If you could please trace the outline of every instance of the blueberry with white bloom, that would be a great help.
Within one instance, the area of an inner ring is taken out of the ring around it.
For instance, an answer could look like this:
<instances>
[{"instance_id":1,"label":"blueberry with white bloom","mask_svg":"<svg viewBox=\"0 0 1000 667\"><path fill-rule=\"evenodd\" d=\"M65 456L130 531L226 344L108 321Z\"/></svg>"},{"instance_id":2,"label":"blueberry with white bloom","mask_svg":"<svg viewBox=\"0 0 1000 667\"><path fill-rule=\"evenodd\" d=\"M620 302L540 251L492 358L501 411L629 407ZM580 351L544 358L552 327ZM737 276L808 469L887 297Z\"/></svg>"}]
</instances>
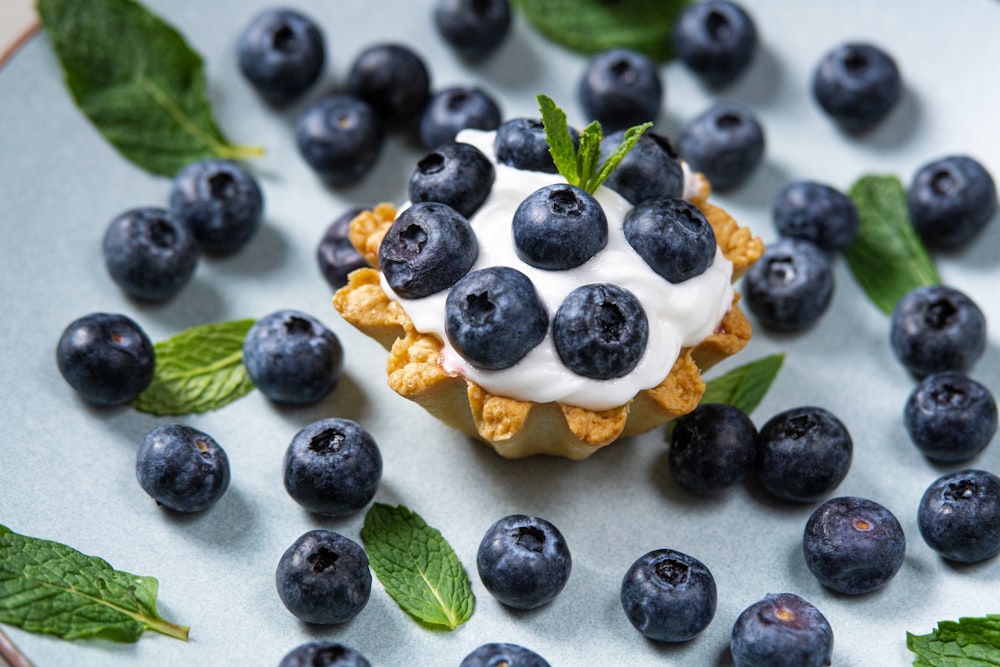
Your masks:
<instances>
[{"instance_id":1,"label":"blueberry with white bloom","mask_svg":"<svg viewBox=\"0 0 1000 667\"><path fill-rule=\"evenodd\" d=\"M512 229L516 252L520 259L531 266L547 270L567 270L584 264L608 244L608 221L602 206L595 198L583 189L564 183L558 183L538 189L523 200L513 214Z\"/></svg>"},{"instance_id":2,"label":"blueberry with white bloom","mask_svg":"<svg viewBox=\"0 0 1000 667\"><path fill-rule=\"evenodd\" d=\"M655 197L641 202L628 212L623 223L623 232L628 243L652 270L671 283L680 283L704 273L713 262L716 254L716 238L710 223L696 206L684 200L667 197Z\"/></svg>"},{"instance_id":3,"label":"blueberry with white bloom","mask_svg":"<svg viewBox=\"0 0 1000 667\"><path fill-rule=\"evenodd\" d=\"M106 268L113 281L129 296L139 300L157 302L168 300L177 294L191 281L199 263L201 254L197 241L190 228L171 212L159 207L141 207L128 210L117 216L108 227L102 240L102 254Z\"/></svg>"},{"instance_id":4,"label":"blueberry with white bloom","mask_svg":"<svg viewBox=\"0 0 1000 667\"><path fill-rule=\"evenodd\" d=\"M890 318L890 338L891 348L898 360L915 376L923 377L931 373L951 370L968 372L986 350L986 321L984 313L970 297L960 290L944 285L930 285L913 288L896 303Z\"/></svg>"},{"instance_id":5,"label":"blueberry with white bloom","mask_svg":"<svg viewBox=\"0 0 1000 667\"><path fill-rule=\"evenodd\" d=\"M419 160L409 182L409 197L411 202L437 202L449 205L465 217L471 217L489 195L495 178L495 169L492 162L477 148L471 144L456 142L445 142Z\"/></svg>"},{"instance_id":6,"label":"blueberry with white bloom","mask_svg":"<svg viewBox=\"0 0 1000 667\"><path fill-rule=\"evenodd\" d=\"M768 246L762 257L750 267L743 280L743 292L745 301L749 309L764 327L778 331L796 332L805 330L814 325L828 308L833 296L834 280L830 260L825 252L809 241L791 238L784 238Z\"/></svg>"},{"instance_id":7,"label":"blueberry with white bloom","mask_svg":"<svg viewBox=\"0 0 1000 667\"><path fill-rule=\"evenodd\" d=\"M679 144L680 155L688 162L693 170L704 173L714 189L721 192L738 188L753 175L763 160L765 149L765 137L762 125L755 114L746 106L720 100L684 125Z\"/></svg>"},{"instance_id":8,"label":"blueberry with white bloom","mask_svg":"<svg viewBox=\"0 0 1000 667\"><path fill-rule=\"evenodd\" d=\"M513 366L544 339L548 328L548 314L531 280L524 274L510 267L495 266L468 273L451 288L446 301L445 326L448 339L460 354L476 367L491 370L497 370Z\"/></svg>"},{"instance_id":9,"label":"blueberry with white bloom","mask_svg":"<svg viewBox=\"0 0 1000 667\"><path fill-rule=\"evenodd\" d=\"M971 563L983 561L1000 553L1000 478L985 470L964 469L942 475L929 485L920 501L917 518L919 531L926 544L945 558L956 562Z\"/></svg>"},{"instance_id":10,"label":"blueberry with white bloom","mask_svg":"<svg viewBox=\"0 0 1000 667\"><path fill-rule=\"evenodd\" d=\"M276 106L286 105L301 97L320 77L326 58L324 37L315 21L301 12L284 8L266 10L255 16L240 35L237 48L240 70L264 100Z\"/></svg>"},{"instance_id":11,"label":"blueberry with white bloom","mask_svg":"<svg viewBox=\"0 0 1000 667\"><path fill-rule=\"evenodd\" d=\"M214 438L203 431L182 424L166 424L156 427L145 435L138 449L136 460L136 476L141 487L160 505L179 512L199 512L211 507L225 494L230 482L230 465L226 453Z\"/></svg>"},{"instance_id":12,"label":"blueberry with white bloom","mask_svg":"<svg viewBox=\"0 0 1000 667\"><path fill-rule=\"evenodd\" d=\"M816 607L796 594L790 593L768 594L767 596L743 610L737 618L731 633L730 648L735 667L827 667L831 666L834 636L830 623Z\"/></svg>"},{"instance_id":13,"label":"blueberry with white bloom","mask_svg":"<svg viewBox=\"0 0 1000 667\"><path fill-rule=\"evenodd\" d=\"M955 155L934 160L920 167L913 177L908 190L908 208L913 226L929 246L937 248L953 248L966 244L978 234L995 214L998 208L997 190L992 177L982 164L969 156Z\"/></svg>"},{"instance_id":14,"label":"blueberry with white bloom","mask_svg":"<svg viewBox=\"0 0 1000 667\"><path fill-rule=\"evenodd\" d=\"M996 432L998 423L998 410L993 394L986 386L972 379L963 373L954 371L944 371L926 376L911 392L904 407L903 420L911 441L931 460L943 462L964 462L974 457L990 443Z\"/></svg>"},{"instance_id":15,"label":"blueberry with white bloom","mask_svg":"<svg viewBox=\"0 0 1000 667\"><path fill-rule=\"evenodd\" d=\"M381 152L385 136L383 124L372 107L359 98L345 94L334 94L319 101L300 116L296 124L295 137L299 152L308 165L331 186L342 186L356 182L373 169Z\"/></svg>"},{"instance_id":16,"label":"blueberry with white bloom","mask_svg":"<svg viewBox=\"0 0 1000 667\"><path fill-rule=\"evenodd\" d=\"M681 198L684 190L684 173L675 151L667 137L647 129L602 184L617 192L633 205L637 205L648 199L655 197ZM621 130L607 135L601 141L601 160L607 160L624 140L625 131Z\"/></svg>"},{"instance_id":17,"label":"blueberry with white bloom","mask_svg":"<svg viewBox=\"0 0 1000 667\"><path fill-rule=\"evenodd\" d=\"M576 374L593 379L604 380L625 376L636 367L645 352L649 333L649 322L642 305L633 293L619 286L607 283L594 283L576 288L567 296L557 310L552 322L552 338L558 355L563 364Z\"/></svg>"},{"instance_id":18,"label":"blueberry with white bloom","mask_svg":"<svg viewBox=\"0 0 1000 667\"><path fill-rule=\"evenodd\" d=\"M242 248L253 238L260 226L264 206L263 193L255 177L236 163L227 160L210 159L189 164L174 177L170 194L170 207L173 213L190 228L201 248L208 253L228 254L235 252Z\"/></svg>"},{"instance_id":19,"label":"blueberry with white bloom","mask_svg":"<svg viewBox=\"0 0 1000 667\"><path fill-rule=\"evenodd\" d=\"M902 80L900 70L891 56L884 50L876 45L864 42L847 42L837 46L823 55L813 72L812 81L812 93L822 110L848 131L861 132L870 129L881 122L898 103L902 95Z\"/></svg>"}]
</instances>

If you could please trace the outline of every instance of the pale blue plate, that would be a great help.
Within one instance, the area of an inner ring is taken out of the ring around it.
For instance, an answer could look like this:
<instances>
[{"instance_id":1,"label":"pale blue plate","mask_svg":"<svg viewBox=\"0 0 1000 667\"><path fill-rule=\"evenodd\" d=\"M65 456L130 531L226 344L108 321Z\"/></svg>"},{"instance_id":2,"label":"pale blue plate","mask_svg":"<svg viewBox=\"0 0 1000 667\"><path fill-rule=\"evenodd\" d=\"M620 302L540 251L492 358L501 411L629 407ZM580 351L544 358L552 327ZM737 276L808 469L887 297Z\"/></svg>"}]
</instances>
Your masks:
<instances>
[{"instance_id":1,"label":"pale blue plate","mask_svg":"<svg viewBox=\"0 0 1000 667\"><path fill-rule=\"evenodd\" d=\"M115 153L73 107L44 34L33 37L0 69L0 283L4 292L0 354L0 522L23 534L53 539L105 558L119 569L159 578L162 615L191 627L189 644L150 634L133 646L91 640L73 643L4 628L25 653L41 665L272 665L300 642L326 637L354 646L378 665L455 665L481 642L510 641L531 647L558 665L727 665L731 624L742 609L770 592L796 592L819 606L835 628L835 665L907 665L906 632L927 633L938 620L999 611L1000 560L961 568L943 562L921 540L914 520L920 495L945 468L929 464L908 442L900 415L913 381L888 352L886 316L871 306L839 258L833 306L814 330L803 336L771 336L759 330L746 350L726 368L778 351L787 352L786 366L753 417L758 426L780 410L807 403L827 407L848 425L856 445L853 468L837 493L869 497L896 512L908 536L907 559L897 577L877 593L855 598L829 593L807 571L801 553L801 533L812 506L789 506L770 500L751 485L710 501L687 495L668 476L663 430L611 446L583 463L549 459L506 461L449 429L386 388L383 350L339 319L314 260L315 247L327 224L350 206L405 199L407 179L419 152L393 137L374 173L358 186L332 192L320 185L296 152L291 132L300 106L279 114L262 106L236 70L236 37L263 2L157 2L152 3L206 57L208 85L221 125L233 141L264 144L268 154L256 164L267 198L266 225L250 246L234 258L204 261L191 285L173 302L156 307L130 302L110 282L100 259L100 239L109 220L128 207L165 204L170 181L148 175ZM751 105L767 130L767 162L743 189L715 199L766 241L774 240L769 204L778 187L792 178L811 178L846 189L861 173L895 173L906 182L923 162L951 153L970 153L1000 176L1000 93L995 70L1000 60L1000 6L988 0L794 3L760 0L748 4L759 27L763 47L750 71L723 96ZM323 404L303 409L277 409L256 392L216 412L182 419L213 434L232 458L233 485L218 506L196 517L174 517L157 508L134 481L134 449L147 430L165 421L125 409L97 410L86 407L60 378L54 359L55 342L68 322L91 311L119 311L135 317L157 341L196 324L262 315L287 306L315 314L340 334L348 354L342 386ZM376 581L368 608L342 627L307 627L284 609L274 589L274 569L283 550L309 528L331 528L357 539L363 515L337 521L310 517L287 496L281 484L281 456L296 431L312 420L332 415L355 418L374 434L384 453L385 474L378 501L406 504L443 532L469 571L478 601L473 619L452 634L424 630L400 611ZM567 109L572 124L584 122L573 93L585 59L546 42L518 19L508 42L492 61L473 69L457 61L433 32L429 1L322 2L296 2L325 28L331 56L322 90L341 84L351 60L364 46L381 41L403 41L425 55L436 87L473 82L498 96L506 116L535 114L534 95L545 92ZM700 637L679 647L651 644L631 628L617 601L621 576L636 557L659 546L681 550L705 561L716 577L720 599L714 621ZM561 528L575 561L568 585L553 603L530 613L508 612L483 589L475 570L475 550L486 527L509 512L541 515ZM843 136L821 113L808 92L811 69L826 50L846 39L871 39L897 58L906 83L905 98L886 123L862 139ZM999 226L995 220L971 248L937 258L944 280L976 297L992 323L1000 322ZM714 98L681 67L665 65L666 104L657 126L672 137ZM989 348L972 375L1000 391L1000 334L992 328ZM994 444L971 464L1000 473L1000 449Z\"/></svg>"}]
</instances>

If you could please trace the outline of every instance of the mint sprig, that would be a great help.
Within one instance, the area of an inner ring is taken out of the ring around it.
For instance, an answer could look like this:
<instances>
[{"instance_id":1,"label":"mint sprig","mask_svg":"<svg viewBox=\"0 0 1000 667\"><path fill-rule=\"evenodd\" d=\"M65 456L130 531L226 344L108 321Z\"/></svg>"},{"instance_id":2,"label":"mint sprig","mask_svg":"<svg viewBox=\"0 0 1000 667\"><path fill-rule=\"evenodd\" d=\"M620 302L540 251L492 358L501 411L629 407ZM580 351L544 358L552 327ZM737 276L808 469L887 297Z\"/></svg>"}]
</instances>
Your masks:
<instances>
[{"instance_id":1,"label":"mint sprig","mask_svg":"<svg viewBox=\"0 0 1000 667\"><path fill-rule=\"evenodd\" d=\"M427 525L418 514L401 505L394 507L376 502L367 512L361 533L361 537L373 570L389 594L405 612L421 624L433 629L453 630L470 618L474 610L475 602L468 576L454 551L438 530Z\"/></svg>"},{"instance_id":2,"label":"mint sprig","mask_svg":"<svg viewBox=\"0 0 1000 667\"><path fill-rule=\"evenodd\" d=\"M192 50L178 31L134 0L37 0L37 9L46 33L63 69L66 84L76 105L106 139L125 157L142 168L159 175L172 176L189 163L212 157L239 159L261 155L261 147L232 145L223 135L216 123L206 89L202 57Z\"/></svg>"},{"instance_id":3,"label":"mint sprig","mask_svg":"<svg viewBox=\"0 0 1000 667\"><path fill-rule=\"evenodd\" d=\"M243 319L193 327L154 345L156 365L152 382L141 394L128 404L136 410L160 416L172 416L196 413L217 409L249 393L255 387L242 361L242 345L247 332L254 323L254 319Z\"/></svg>"},{"instance_id":4,"label":"mint sprig","mask_svg":"<svg viewBox=\"0 0 1000 667\"><path fill-rule=\"evenodd\" d=\"M864 175L851 186L849 193L857 208L860 222L856 239L844 250L844 255L855 279L861 286L871 301L886 314L891 313L899 299L912 289L921 286L941 283L935 265L910 221L905 189L898 177L891 175Z\"/></svg>"},{"instance_id":5,"label":"mint sprig","mask_svg":"<svg viewBox=\"0 0 1000 667\"><path fill-rule=\"evenodd\" d=\"M124 642L136 642L146 629L186 641L190 629L162 619L155 607L159 584L155 578L139 576L116 570L101 558L86 555L68 546L52 541L20 535L0 524L0 623L9 624L30 632L54 635L64 639L100 638Z\"/></svg>"},{"instance_id":6,"label":"mint sprig","mask_svg":"<svg viewBox=\"0 0 1000 667\"><path fill-rule=\"evenodd\" d=\"M941 621L931 633L924 635L917 635L907 632L906 647L917 656L912 664L916 667L994 667L1000 664L1000 614L991 614L984 617L963 617L957 621Z\"/></svg>"},{"instance_id":7,"label":"mint sprig","mask_svg":"<svg viewBox=\"0 0 1000 667\"><path fill-rule=\"evenodd\" d=\"M634 146L644 132L654 124L650 122L629 128L625 133L622 142L606 160L600 163L601 145L603 137L602 127L598 121L593 121L581 132L578 149L574 147L565 112L557 106L552 99L544 95L538 95L536 99L538 103L550 153L557 169L570 185L579 187L592 194L605 180Z\"/></svg>"}]
</instances>

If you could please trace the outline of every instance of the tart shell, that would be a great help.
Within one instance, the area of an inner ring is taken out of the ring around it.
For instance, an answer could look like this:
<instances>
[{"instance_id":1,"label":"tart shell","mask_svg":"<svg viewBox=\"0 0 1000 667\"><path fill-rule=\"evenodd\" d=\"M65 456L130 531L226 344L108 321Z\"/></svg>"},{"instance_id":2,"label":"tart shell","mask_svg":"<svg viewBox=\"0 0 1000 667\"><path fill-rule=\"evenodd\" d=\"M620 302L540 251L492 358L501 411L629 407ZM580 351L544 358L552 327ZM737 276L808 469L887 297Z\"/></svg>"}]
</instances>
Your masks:
<instances>
[{"instance_id":1,"label":"tart shell","mask_svg":"<svg viewBox=\"0 0 1000 667\"><path fill-rule=\"evenodd\" d=\"M649 431L695 409L706 389L700 373L742 349L751 337L751 326L738 306L739 294L715 331L696 346L682 349L669 374L658 386L638 392L629 403L606 410L596 411L555 402L537 403L492 394L462 376L446 372L439 362L442 343L436 336L417 332L402 306L383 291L378 270L378 248L396 213L392 204L380 204L354 218L350 226L350 240L373 268L361 268L350 274L348 283L334 294L333 305L344 319L388 350L387 373L389 386L398 394L413 401L446 424L490 445L501 456L515 459L543 453L581 460L620 438ZM711 190L706 179L697 174L698 194L690 200L701 210L712 226L720 249L733 264L734 283L764 251L763 243L722 209L706 202Z\"/></svg>"}]
</instances>

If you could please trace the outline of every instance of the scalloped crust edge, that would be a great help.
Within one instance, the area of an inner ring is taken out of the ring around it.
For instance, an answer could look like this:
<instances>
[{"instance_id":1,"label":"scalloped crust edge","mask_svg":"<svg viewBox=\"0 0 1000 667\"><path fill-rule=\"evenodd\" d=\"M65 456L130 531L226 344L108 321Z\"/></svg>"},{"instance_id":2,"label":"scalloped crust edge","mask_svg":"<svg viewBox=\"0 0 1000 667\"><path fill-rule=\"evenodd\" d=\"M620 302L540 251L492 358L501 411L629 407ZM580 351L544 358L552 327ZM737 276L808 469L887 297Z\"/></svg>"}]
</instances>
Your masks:
<instances>
[{"instance_id":1,"label":"scalloped crust edge","mask_svg":"<svg viewBox=\"0 0 1000 667\"><path fill-rule=\"evenodd\" d=\"M381 287L377 268L361 268L349 275L348 283L334 294L333 305L345 320L389 350L387 369L388 385L400 395L415 402L444 423L490 445L501 456L515 459L543 453L581 460L622 437L644 433L696 408L706 387L700 373L742 349L751 337L751 326L738 306L739 294L713 334L694 347L683 349L666 378L656 387L638 392L630 402L608 410L594 411L551 401L543 404L494 395L461 376L446 373L438 362L442 344L435 336L418 332L400 304L389 298ZM739 225L725 211L706 202L711 190L706 179L700 177L698 194L691 199L705 215L712 226L724 255L733 262L735 282L763 252L763 243ZM383 203L358 215L351 223L350 240L372 266L378 267L378 246L395 217L395 207Z\"/></svg>"}]
</instances>

